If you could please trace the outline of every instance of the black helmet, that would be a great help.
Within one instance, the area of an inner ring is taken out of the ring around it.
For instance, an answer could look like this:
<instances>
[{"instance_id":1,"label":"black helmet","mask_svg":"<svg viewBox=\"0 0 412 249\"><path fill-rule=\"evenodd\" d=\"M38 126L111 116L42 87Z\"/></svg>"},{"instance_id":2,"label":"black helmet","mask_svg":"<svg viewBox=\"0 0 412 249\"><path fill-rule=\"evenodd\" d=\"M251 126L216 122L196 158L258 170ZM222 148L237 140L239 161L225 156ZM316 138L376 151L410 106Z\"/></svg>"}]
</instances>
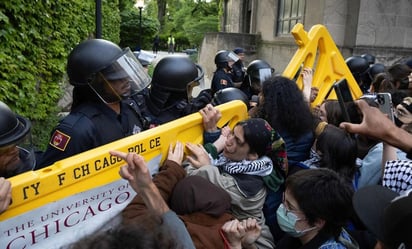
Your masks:
<instances>
[{"instance_id":1,"label":"black helmet","mask_svg":"<svg viewBox=\"0 0 412 249\"><path fill-rule=\"evenodd\" d=\"M275 71L275 69L270 66L270 64L263 60L258 59L249 63L247 67L246 74L247 75L246 79L248 79L250 87L252 88L252 93L254 94L258 94L264 81L271 77L272 75Z\"/></svg>"},{"instance_id":2,"label":"black helmet","mask_svg":"<svg viewBox=\"0 0 412 249\"><path fill-rule=\"evenodd\" d=\"M244 102L248 108L249 110L249 101L247 96L244 92L237 88L233 87L227 87L229 88L224 88L219 90L215 93L211 102L211 104L215 106L226 103L233 100L240 100Z\"/></svg>"},{"instance_id":3,"label":"black helmet","mask_svg":"<svg viewBox=\"0 0 412 249\"><path fill-rule=\"evenodd\" d=\"M109 103L118 102L123 98L129 96L132 92L136 92L145 88L150 82L150 77L136 58L129 48L123 50L117 45L109 41L101 39L91 39L78 44L71 52L68 57L67 70L70 83L75 86L90 86L103 102Z\"/></svg>"},{"instance_id":4,"label":"black helmet","mask_svg":"<svg viewBox=\"0 0 412 249\"><path fill-rule=\"evenodd\" d=\"M365 72L369 67L369 62L364 58L360 56L352 56L348 58L345 61L352 74L360 74Z\"/></svg>"},{"instance_id":5,"label":"black helmet","mask_svg":"<svg viewBox=\"0 0 412 249\"><path fill-rule=\"evenodd\" d=\"M216 53L214 61L217 67L220 68L230 68L229 63L230 62L235 62L239 60L239 57L233 52L226 50L221 50Z\"/></svg>"},{"instance_id":6,"label":"black helmet","mask_svg":"<svg viewBox=\"0 0 412 249\"><path fill-rule=\"evenodd\" d=\"M383 64L377 63L372 65L371 66L368 71L369 74L371 79L373 80L374 78L377 74L385 72L385 66Z\"/></svg>"},{"instance_id":7,"label":"black helmet","mask_svg":"<svg viewBox=\"0 0 412 249\"><path fill-rule=\"evenodd\" d=\"M361 57L363 58L371 65L375 63L375 56L371 55L372 54L364 53L366 54L362 54Z\"/></svg>"},{"instance_id":8,"label":"black helmet","mask_svg":"<svg viewBox=\"0 0 412 249\"><path fill-rule=\"evenodd\" d=\"M31 128L31 124L29 120L16 114L4 103L0 101L0 153L6 156L6 160L0 160L0 176L8 178L33 169L35 165L35 158L32 143L30 130Z\"/></svg>"},{"instance_id":9,"label":"black helmet","mask_svg":"<svg viewBox=\"0 0 412 249\"><path fill-rule=\"evenodd\" d=\"M87 40L79 44L73 49L69 55L67 65L67 71L71 85L86 85L94 80L95 74L110 65L123 54L122 49L117 45L112 42L106 40L100 39L90 39L92 40Z\"/></svg>"},{"instance_id":10,"label":"black helmet","mask_svg":"<svg viewBox=\"0 0 412 249\"><path fill-rule=\"evenodd\" d=\"M202 79L204 74L202 68L187 57L181 56L168 56L161 59L156 65L153 72L153 76L151 86L165 91L176 92L187 92L190 83L200 84L200 80Z\"/></svg>"},{"instance_id":11,"label":"black helmet","mask_svg":"<svg viewBox=\"0 0 412 249\"><path fill-rule=\"evenodd\" d=\"M31 128L31 124L29 120L16 114L4 103L0 101L0 147L1 147L16 143L18 141L28 134Z\"/></svg>"},{"instance_id":12,"label":"black helmet","mask_svg":"<svg viewBox=\"0 0 412 249\"><path fill-rule=\"evenodd\" d=\"M256 79L259 79L259 70L262 69L270 69L272 74L276 70L274 69L270 66L270 64L263 60L258 59L256 60L251 61L247 67L247 75Z\"/></svg>"}]
</instances>

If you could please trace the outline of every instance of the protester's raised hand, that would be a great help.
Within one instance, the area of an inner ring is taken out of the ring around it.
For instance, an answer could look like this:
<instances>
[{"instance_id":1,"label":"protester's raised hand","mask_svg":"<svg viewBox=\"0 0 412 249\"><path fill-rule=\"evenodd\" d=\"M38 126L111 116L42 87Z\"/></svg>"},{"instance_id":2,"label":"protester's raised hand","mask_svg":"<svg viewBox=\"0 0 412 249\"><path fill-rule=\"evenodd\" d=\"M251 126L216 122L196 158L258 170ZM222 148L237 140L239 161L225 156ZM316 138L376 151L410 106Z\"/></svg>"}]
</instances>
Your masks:
<instances>
[{"instance_id":1,"label":"protester's raised hand","mask_svg":"<svg viewBox=\"0 0 412 249\"><path fill-rule=\"evenodd\" d=\"M135 153L126 153L118 151L110 151L110 154L121 158L127 162L127 165L121 166L119 173L122 178L128 180L132 188L137 192L146 187L152 183L150 172L144 159L142 156Z\"/></svg>"},{"instance_id":2,"label":"protester's raised hand","mask_svg":"<svg viewBox=\"0 0 412 249\"><path fill-rule=\"evenodd\" d=\"M2 177L0 177L0 213L4 212L9 206L11 202L11 182L6 179Z\"/></svg>"},{"instance_id":3,"label":"protester's raised hand","mask_svg":"<svg viewBox=\"0 0 412 249\"><path fill-rule=\"evenodd\" d=\"M209 104L205 107L203 108L199 111L202 116L203 120L203 122L204 130L208 132L213 132L218 130L217 124L220 119L222 116L221 112L210 104Z\"/></svg>"},{"instance_id":4,"label":"protester's raised hand","mask_svg":"<svg viewBox=\"0 0 412 249\"><path fill-rule=\"evenodd\" d=\"M363 116L361 124L354 124L346 122L342 122L340 125L341 128L343 128L349 132L363 135L375 138L376 139L383 140L385 141L390 135L391 130L397 129L396 125L383 113L377 108L370 106L366 101L362 100L358 100L354 103L356 103L358 107L361 111Z\"/></svg>"}]
</instances>

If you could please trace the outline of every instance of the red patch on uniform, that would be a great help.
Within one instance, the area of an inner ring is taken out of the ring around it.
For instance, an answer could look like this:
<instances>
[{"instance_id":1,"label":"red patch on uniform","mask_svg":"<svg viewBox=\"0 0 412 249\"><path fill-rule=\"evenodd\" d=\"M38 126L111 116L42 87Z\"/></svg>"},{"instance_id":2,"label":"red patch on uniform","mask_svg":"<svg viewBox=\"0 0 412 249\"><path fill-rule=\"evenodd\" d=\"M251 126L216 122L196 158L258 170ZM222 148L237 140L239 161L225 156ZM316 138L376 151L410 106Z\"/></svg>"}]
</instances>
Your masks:
<instances>
[{"instance_id":1,"label":"red patch on uniform","mask_svg":"<svg viewBox=\"0 0 412 249\"><path fill-rule=\"evenodd\" d=\"M53 135L49 143L53 147L62 151L65 151L65 149L71 137L63 133L58 130L56 130L53 134Z\"/></svg>"},{"instance_id":2,"label":"red patch on uniform","mask_svg":"<svg viewBox=\"0 0 412 249\"><path fill-rule=\"evenodd\" d=\"M226 86L228 82L226 81L228 80L222 79L220 80L220 84Z\"/></svg>"}]
</instances>

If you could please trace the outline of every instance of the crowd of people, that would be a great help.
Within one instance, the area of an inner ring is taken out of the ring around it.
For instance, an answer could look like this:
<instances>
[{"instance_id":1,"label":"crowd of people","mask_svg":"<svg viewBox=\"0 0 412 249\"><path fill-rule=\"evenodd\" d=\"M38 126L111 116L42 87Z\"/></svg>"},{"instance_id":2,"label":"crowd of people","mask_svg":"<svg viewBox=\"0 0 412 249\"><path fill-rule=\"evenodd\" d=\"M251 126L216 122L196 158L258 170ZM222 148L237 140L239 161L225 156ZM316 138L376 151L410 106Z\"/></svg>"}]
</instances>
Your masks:
<instances>
[{"instance_id":1,"label":"crowd of people","mask_svg":"<svg viewBox=\"0 0 412 249\"><path fill-rule=\"evenodd\" d=\"M246 49L221 50L216 53L214 60L216 67L210 88L203 89L196 97L192 96L192 88L202 85L204 73L202 67L185 57L171 55L159 60L151 77L130 50L123 49L108 40L92 39L81 43L72 50L68 58L67 71L70 82L74 87L71 112L52 130L48 149L35 155L31 145L29 120L16 114L4 103L0 102L0 212L7 210L11 200L11 185L7 178L26 171L39 169L76 154L142 131L147 130L192 113L199 112L203 119L204 133L203 144L175 141L170 144L167 157L158 173L152 177L142 156L135 153L111 151L112 155L123 159L126 164L120 168L120 174L138 194L122 212L122 223L114 229L87 236L70 247L75 248L328 248L412 248L412 68L412 60L386 66L375 62L375 56L367 54L347 58L346 63L364 94L368 96L346 105L351 122L345 122L342 109L337 100L327 99L317 107L310 107L319 89L312 88L314 69L302 68L303 89L299 88L295 81L275 73L275 69L263 60L255 60L245 66ZM237 99L243 101L248 109L249 118L238 122L233 128L216 126L222 115L216 105ZM393 106L394 122L378 109L376 93L390 93Z\"/></svg>"}]
</instances>

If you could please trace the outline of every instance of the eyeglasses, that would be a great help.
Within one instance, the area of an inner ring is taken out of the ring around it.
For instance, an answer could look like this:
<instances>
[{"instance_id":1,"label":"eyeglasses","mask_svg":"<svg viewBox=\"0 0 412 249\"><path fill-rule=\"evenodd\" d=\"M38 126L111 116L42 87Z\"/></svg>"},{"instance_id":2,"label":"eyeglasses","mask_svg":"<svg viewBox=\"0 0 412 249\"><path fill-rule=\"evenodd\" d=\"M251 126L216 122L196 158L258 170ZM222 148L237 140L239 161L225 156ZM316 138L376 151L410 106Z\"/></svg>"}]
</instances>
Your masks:
<instances>
[{"instance_id":1,"label":"eyeglasses","mask_svg":"<svg viewBox=\"0 0 412 249\"><path fill-rule=\"evenodd\" d=\"M283 193L282 202L285 208L286 214L289 212L290 212L296 215L298 213L302 214L304 213L297 208L290 204L290 202L286 200L285 195L285 193Z\"/></svg>"}]
</instances>

